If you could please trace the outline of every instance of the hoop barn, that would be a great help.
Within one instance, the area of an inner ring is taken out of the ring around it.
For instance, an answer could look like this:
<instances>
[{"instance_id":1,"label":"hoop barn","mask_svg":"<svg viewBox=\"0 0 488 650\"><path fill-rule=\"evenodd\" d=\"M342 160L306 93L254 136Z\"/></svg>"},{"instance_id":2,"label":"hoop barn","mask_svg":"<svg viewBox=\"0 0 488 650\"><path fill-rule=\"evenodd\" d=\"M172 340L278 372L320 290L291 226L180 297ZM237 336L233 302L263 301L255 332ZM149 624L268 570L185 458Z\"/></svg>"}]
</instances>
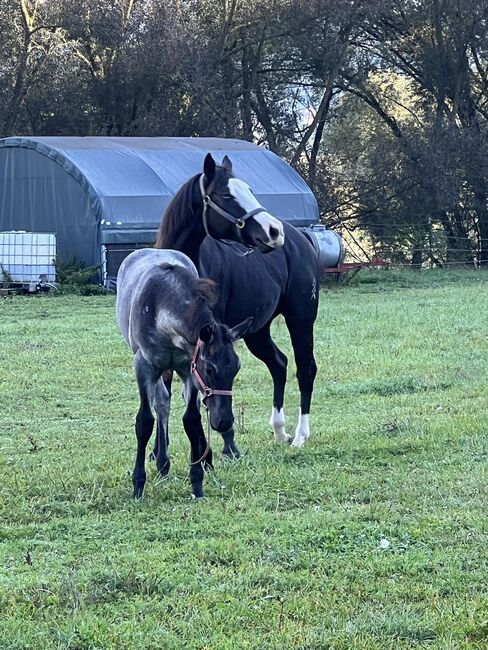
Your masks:
<instances>
[{"instance_id":1,"label":"hoop barn","mask_svg":"<svg viewBox=\"0 0 488 650\"><path fill-rule=\"evenodd\" d=\"M0 140L0 231L21 231L56 234L58 259L66 260L74 257L88 265L100 267L100 279L109 284L114 277L123 258L135 248L153 245L162 214L174 194L188 178L201 171L205 155L210 152L219 163L226 154L231 159L236 176L248 182L262 205L274 215L299 227L309 226L318 222L319 216L316 200L304 180L283 160L271 152L246 141L212 138L11 137Z\"/></svg>"}]
</instances>

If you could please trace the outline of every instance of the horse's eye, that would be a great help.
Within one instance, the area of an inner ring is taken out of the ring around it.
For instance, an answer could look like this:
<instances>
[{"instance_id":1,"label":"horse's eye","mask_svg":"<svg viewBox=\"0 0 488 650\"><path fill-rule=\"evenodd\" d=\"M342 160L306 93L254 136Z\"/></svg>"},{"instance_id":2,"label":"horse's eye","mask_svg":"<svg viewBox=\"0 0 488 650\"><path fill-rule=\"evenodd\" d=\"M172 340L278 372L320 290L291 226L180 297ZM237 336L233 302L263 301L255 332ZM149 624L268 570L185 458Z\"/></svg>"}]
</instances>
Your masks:
<instances>
[{"instance_id":1,"label":"horse's eye","mask_svg":"<svg viewBox=\"0 0 488 650\"><path fill-rule=\"evenodd\" d=\"M227 200L232 198L232 195L228 194L224 194L223 196L222 194L222 198Z\"/></svg>"},{"instance_id":2,"label":"horse's eye","mask_svg":"<svg viewBox=\"0 0 488 650\"><path fill-rule=\"evenodd\" d=\"M206 367L206 372L207 376L212 377L214 373L213 369L210 365Z\"/></svg>"}]
</instances>

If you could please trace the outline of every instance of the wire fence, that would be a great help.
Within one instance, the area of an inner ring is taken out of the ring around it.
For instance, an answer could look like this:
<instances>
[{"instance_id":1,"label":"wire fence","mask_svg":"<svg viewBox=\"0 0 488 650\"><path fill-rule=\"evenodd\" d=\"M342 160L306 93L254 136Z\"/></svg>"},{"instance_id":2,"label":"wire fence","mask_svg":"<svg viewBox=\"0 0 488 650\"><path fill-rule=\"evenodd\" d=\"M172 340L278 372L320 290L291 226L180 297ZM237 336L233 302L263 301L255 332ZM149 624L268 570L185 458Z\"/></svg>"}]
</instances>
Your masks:
<instances>
[{"instance_id":1,"label":"wire fence","mask_svg":"<svg viewBox=\"0 0 488 650\"><path fill-rule=\"evenodd\" d=\"M486 240L482 240L476 224L464 225L465 230L449 232L443 227L430 224L419 224L374 222L350 224L352 223L335 223L333 229L341 235L346 253L346 259L364 263L376 258L384 260L391 267L408 267L419 268L464 266L469 267L477 267L485 264L488 259L488 249Z\"/></svg>"}]
</instances>

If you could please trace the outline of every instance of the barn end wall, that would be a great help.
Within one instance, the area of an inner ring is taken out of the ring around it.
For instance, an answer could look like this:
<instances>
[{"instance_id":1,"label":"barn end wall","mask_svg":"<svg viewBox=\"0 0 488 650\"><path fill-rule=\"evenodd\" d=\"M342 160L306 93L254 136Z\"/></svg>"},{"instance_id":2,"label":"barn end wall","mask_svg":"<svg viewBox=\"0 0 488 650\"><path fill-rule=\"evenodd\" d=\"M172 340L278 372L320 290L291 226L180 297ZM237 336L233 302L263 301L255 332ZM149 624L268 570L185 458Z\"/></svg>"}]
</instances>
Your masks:
<instances>
[{"instance_id":1,"label":"barn end wall","mask_svg":"<svg viewBox=\"0 0 488 650\"><path fill-rule=\"evenodd\" d=\"M0 148L0 231L23 230L29 232L56 233L57 260L67 260L73 256L90 266L100 265L100 238L98 220L92 211L86 189L57 161L33 149L13 146Z\"/></svg>"}]
</instances>

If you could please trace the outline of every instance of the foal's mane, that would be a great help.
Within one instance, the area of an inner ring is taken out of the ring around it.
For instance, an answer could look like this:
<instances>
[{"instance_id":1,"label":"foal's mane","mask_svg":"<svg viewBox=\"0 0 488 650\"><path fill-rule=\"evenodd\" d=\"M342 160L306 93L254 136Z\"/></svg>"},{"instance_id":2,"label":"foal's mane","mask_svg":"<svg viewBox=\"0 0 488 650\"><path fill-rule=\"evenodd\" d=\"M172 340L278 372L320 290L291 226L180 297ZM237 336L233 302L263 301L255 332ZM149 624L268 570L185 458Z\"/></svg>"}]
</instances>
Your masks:
<instances>
[{"instance_id":1,"label":"foal's mane","mask_svg":"<svg viewBox=\"0 0 488 650\"><path fill-rule=\"evenodd\" d=\"M187 295L190 300L184 314L184 319L188 326L189 330L194 337L196 342L200 331L203 327L208 325L213 326L215 321L212 310L218 299L217 285L213 280L205 278L197 278L186 269L178 265L174 265L169 263L165 263L159 267L164 271L169 269L179 280L186 288Z\"/></svg>"},{"instance_id":2,"label":"foal's mane","mask_svg":"<svg viewBox=\"0 0 488 650\"><path fill-rule=\"evenodd\" d=\"M201 278L197 278L193 290L194 298L189 307L187 314L188 324L195 337L198 338L199 333L202 328L207 325L213 326L214 320L212 308L217 303L217 292L216 283L209 279Z\"/></svg>"},{"instance_id":3,"label":"foal's mane","mask_svg":"<svg viewBox=\"0 0 488 650\"><path fill-rule=\"evenodd\" d=\"M159 227L155 244L155 248L173 248L182 231L191 226L194 218L194 213L192 201L192 196L194 184L201 174L199 174L189 179L178 191L169 204L166 209Z\"/></svg>"}]
</instances>

